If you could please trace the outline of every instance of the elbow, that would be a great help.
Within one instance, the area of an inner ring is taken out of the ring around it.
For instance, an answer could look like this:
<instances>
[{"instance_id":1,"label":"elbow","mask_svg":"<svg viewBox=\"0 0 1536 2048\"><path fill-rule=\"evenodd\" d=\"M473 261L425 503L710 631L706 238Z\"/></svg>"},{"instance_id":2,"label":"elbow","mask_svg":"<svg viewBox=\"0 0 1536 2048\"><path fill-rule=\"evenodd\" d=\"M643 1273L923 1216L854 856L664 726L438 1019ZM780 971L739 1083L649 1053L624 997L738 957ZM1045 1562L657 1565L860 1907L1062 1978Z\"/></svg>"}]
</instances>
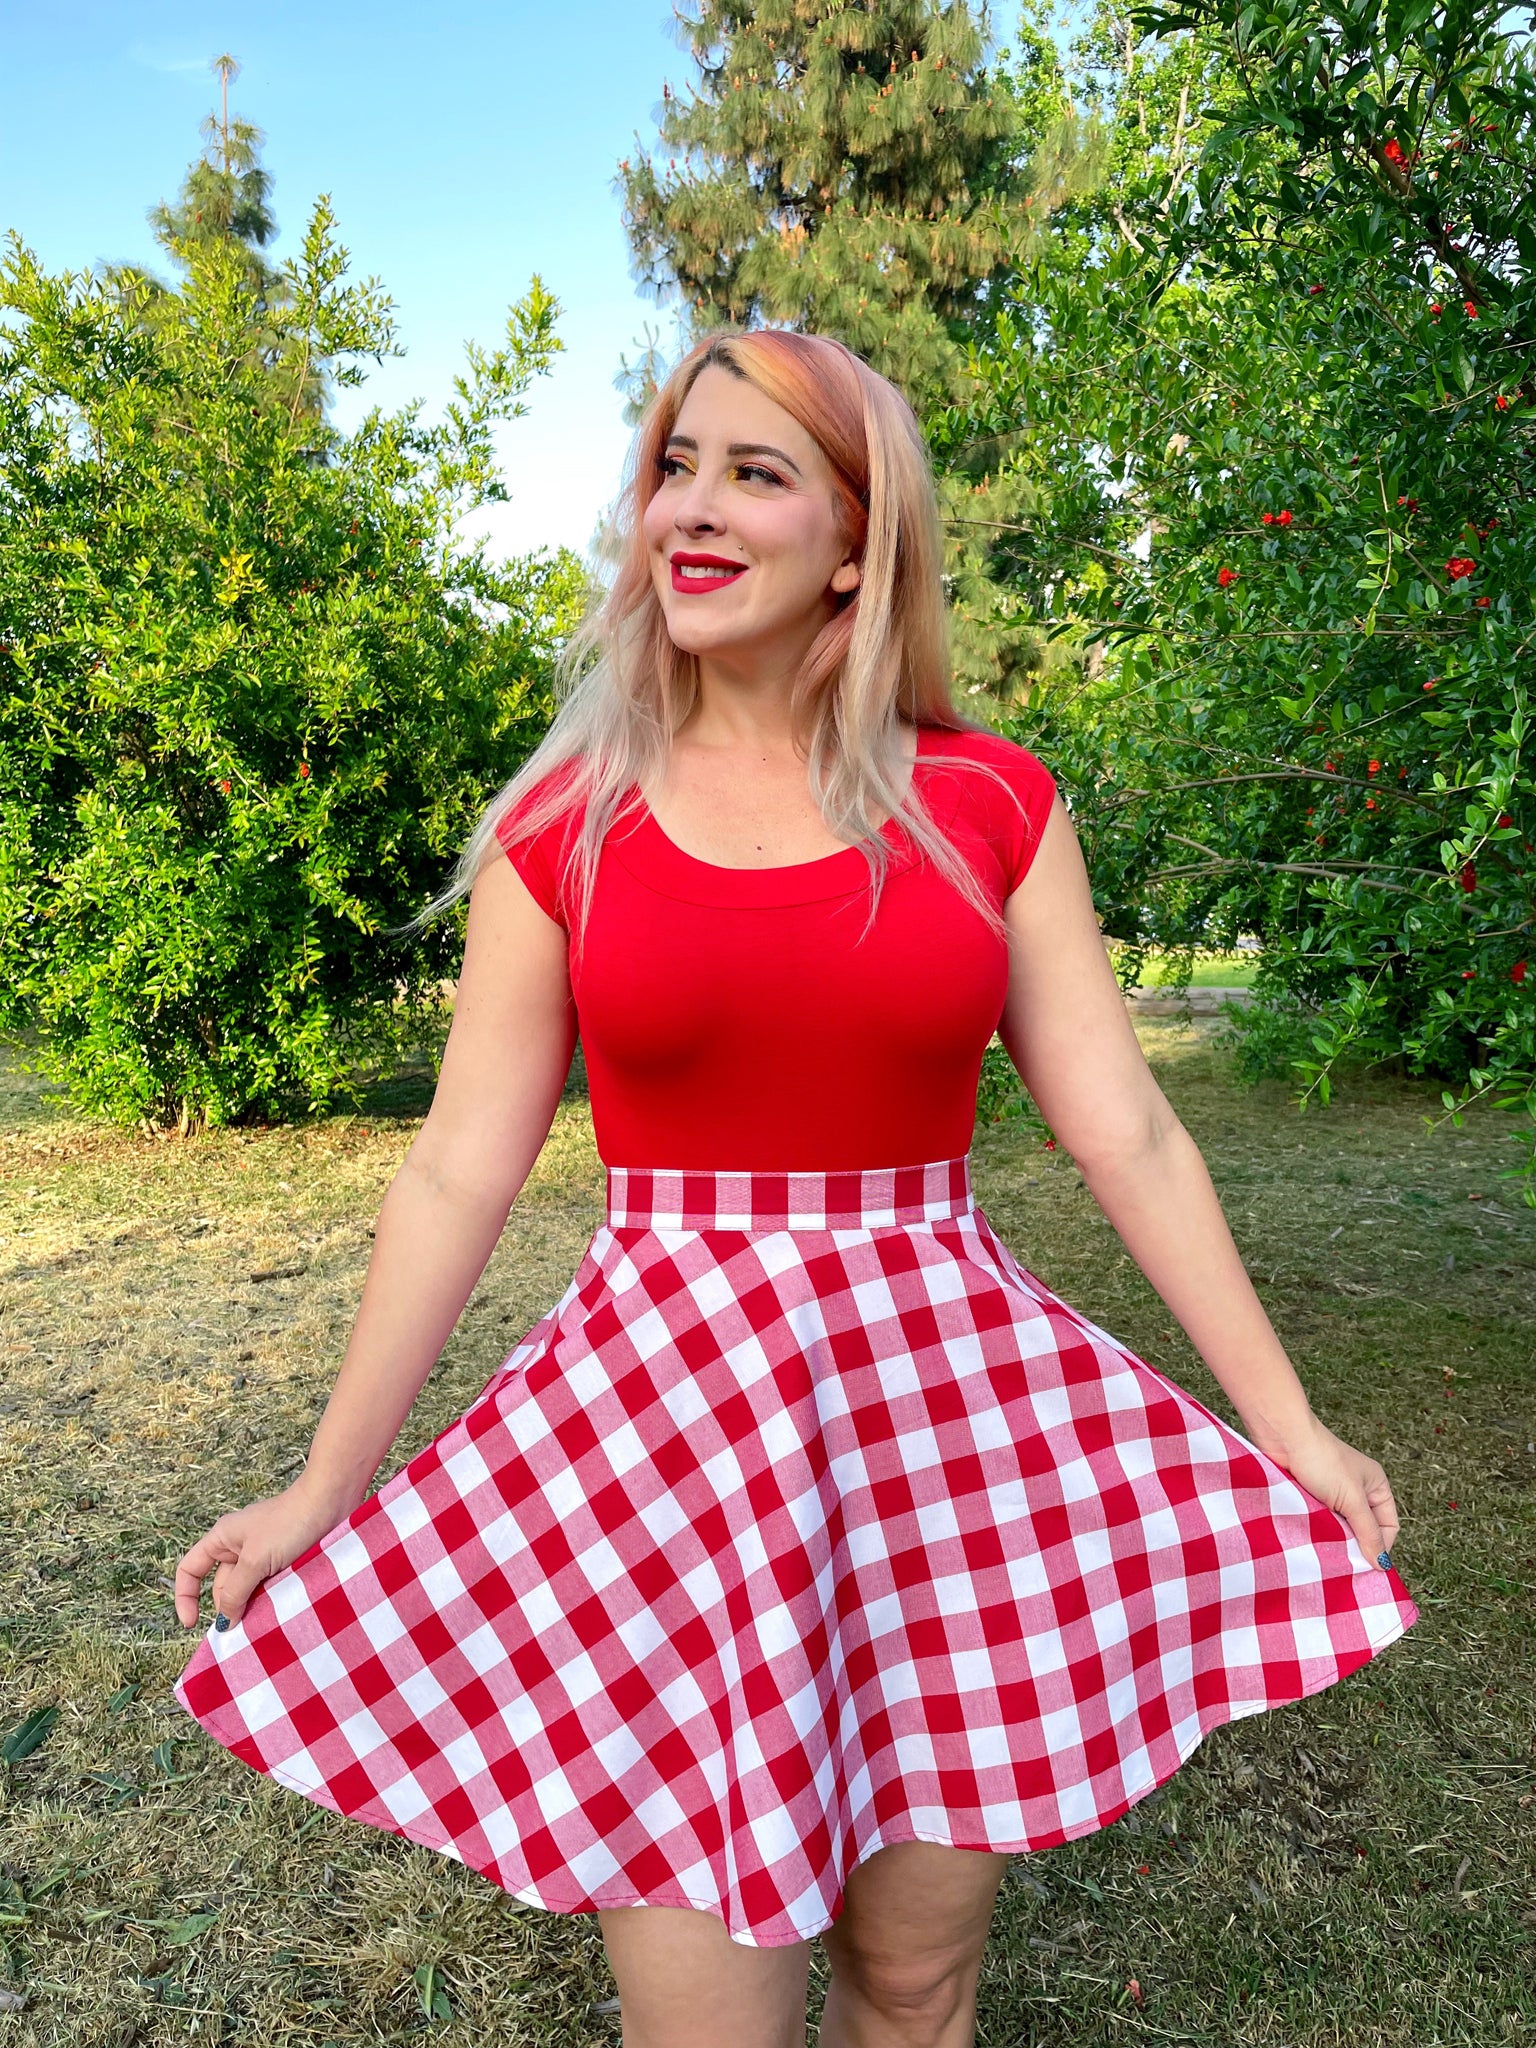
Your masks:
<instances>
[{"instance_id":1,"label":"elbow","mask_svg":"<svg viewBox=\"0 0 1536 2048\"><path fill-rule=\"evenodd\" d=\"M520 1187L507 1176L504 1157L489 1151L477 1136L445 1134L432 1130L430 1114L398 1168L396 1178L409 1180L425 1188L433 1196L477 1215L499 1215L504 1225Z\"/></svg>"},{"instance_id":2,"label":"elbow","mask_svg":"<svg viewBox=\"0 0 1536 2048\"><path fill-rule=\"evenodd\" d=\"M1187 1133L1181 1121L1161 1092L1150 1103L1140 1106L1134 1114L1101 1122L1082 1134L1081 1142L1075 1143L1071 1133L1061 1132L1062 1141L1087 1180L1122 1172L1139 1170L1166 1154L1170 1146Z\"/></svg>"}]
</instances>

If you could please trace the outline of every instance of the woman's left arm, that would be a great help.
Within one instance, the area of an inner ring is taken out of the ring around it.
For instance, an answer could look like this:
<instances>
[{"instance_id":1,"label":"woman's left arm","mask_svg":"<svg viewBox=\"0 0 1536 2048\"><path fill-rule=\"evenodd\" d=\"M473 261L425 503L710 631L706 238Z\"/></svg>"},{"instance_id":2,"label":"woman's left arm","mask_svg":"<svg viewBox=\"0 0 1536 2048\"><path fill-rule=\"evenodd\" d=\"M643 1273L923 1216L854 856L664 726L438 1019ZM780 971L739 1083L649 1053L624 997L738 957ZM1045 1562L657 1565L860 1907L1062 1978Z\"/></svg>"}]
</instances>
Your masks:
<instances>
[{"instance_id":1,"label":"woman's left arm","mask_svg":"<svg viewBox=\"0 0 1536 2048\"><path fill-rule=\"evenodd\" d=\"M1085 864L1069 812L1057 795L1029 870L1004 907L1011 952L1009 987L999 1034L1026 1088L1125 1245L1228 1395L1250 1440L1347 1521L1367 1557L1377 1562L1396 1538L1399 1518L1381 1465L1336 1438L1317 1418L1244 1268L1202 1155L1154 1079L1140 1048L1099 929Z\"/></svg>"}]
</instances>

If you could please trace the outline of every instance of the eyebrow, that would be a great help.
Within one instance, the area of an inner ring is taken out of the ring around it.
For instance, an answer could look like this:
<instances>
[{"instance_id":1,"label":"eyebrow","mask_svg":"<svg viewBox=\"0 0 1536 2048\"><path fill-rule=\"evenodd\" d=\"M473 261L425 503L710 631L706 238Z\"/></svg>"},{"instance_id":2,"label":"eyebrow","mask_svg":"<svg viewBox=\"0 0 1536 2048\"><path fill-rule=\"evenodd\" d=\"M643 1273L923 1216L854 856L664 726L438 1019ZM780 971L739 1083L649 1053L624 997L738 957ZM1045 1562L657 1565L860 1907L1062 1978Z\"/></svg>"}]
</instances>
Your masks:
<instances>
[{"instance_id":1,"label":"eyebrow","mask_svg":"<svg viewBox=\"0 0 1536 2048\"><path fill-rule=\"evenodd\" d=\"M757 454L775 457L792 469L797 476L801 476L802 472L789 456L781 450L768 444L751 444L736 442L729 444L726 452L732 456ZM694 438L678 434L668 436L668 447L674 444L698 452L698 444Z\"/></svg>"}]
</instances>

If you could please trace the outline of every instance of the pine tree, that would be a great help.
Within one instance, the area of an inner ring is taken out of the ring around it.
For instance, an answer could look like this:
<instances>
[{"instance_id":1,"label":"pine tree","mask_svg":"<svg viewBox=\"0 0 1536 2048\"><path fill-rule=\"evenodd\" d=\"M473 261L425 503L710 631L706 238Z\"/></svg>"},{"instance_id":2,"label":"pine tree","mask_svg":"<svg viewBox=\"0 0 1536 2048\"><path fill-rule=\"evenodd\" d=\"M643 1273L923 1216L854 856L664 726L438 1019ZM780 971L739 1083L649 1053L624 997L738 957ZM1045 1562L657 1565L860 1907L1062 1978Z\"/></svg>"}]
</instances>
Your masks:
<instances>
[{"instance_id":1,"label":"pine tree","mask_svg":"<svg viewBox=\"0 0 1536 2048\"><path fill-rule=\"evenodd\" d=\"M147 215L156 239L185 278L203 260L235 260L252 318L252 354L269 372L271 401L296 414L318 417L324 413L328 390L323 372L315 368L308 352L279 337L277 315L291 301L292 279L289 267L270 265L263 252L278 232L270 204L272 178L259 159L264 132L252 122L229 112L229 86L241 69L232 54L217 55L210 67L220 83L220 108L202 122L203 152L189 165L177 202L154 205ZM163 296L173 288L138 265L108 265L104 276L124 295L137 299L140 319L151 323L164 315Z\"/></svg>"},{"instance_id":2,"label":"pine tree","mask_svg":"<svg viewBox=\"0 0 1536 2048\"><path fill-rule=\"evenodd\" d=\"M251 279L264 293L279 285L279 274L266 264L261 254L278 230L270 207L271 177L259 160L264 133L254 124L237 116L232 122L229 111L229 85L240 69L235 57L226 53L214 58L211 68L220 81L220 111L203 119L204 153L189 167L177 205L158 204L148 215L157 240L184 269L186 249L219 240L239 246L246 256Z\"/></svg>"},{"instance_id":3,"label":"pine tree","mask_svg":"<svg viewBox=\"0 0 1536 2048\"><path fill-rule=\"evenodd\" d=\"M665 83L658 127L665 172L643 150L620 166L635 276L660 300L681 298L684 326L696 334L714 323L785 325L835 335L900 385L918 408L959 395L964 337L994 285L1029 259L1038 239L1015 160L1023 139L1015 105L984 70L985 8L918 0L854 7L841 0L700 0L695 15L676 17L699 76L684 96ZM655 346L620 374L634 419L656 385Z\"/></svg>"}]
</instances>

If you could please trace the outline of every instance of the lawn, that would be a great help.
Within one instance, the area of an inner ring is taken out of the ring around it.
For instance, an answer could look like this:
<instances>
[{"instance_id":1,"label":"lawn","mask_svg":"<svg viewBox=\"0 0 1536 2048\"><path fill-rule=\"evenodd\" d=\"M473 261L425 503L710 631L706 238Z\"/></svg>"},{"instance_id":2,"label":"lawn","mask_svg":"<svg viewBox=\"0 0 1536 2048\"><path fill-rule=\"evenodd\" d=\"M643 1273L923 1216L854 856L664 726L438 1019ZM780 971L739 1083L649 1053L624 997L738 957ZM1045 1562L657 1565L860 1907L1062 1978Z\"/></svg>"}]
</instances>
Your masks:
<instances>
[{"instance_id":1,"label":"lawn","mask_svg":"<svg viewBox=\"0 0 1536 2048\"><path fill-rule=\"evenodd\" d=\"M110 2048L177 2042L285 2043L617 2044L619 2028L596 1917L543 1914L426 1851L324 1813L248 1771L201 1735L168 1694L193 1641L176 1627L165 1582L178 1554L218 1511L282 1484L300 1464L356 1308L375 1210L429 1099L423 1072L374 1089L359 1116L158 1143L71 1121L15 1066L0 1075L0 1530L0 1730L11 1759L0 1767L0 2044ZM1536 1571L1536 1424L1529 1329L1536 1288L1536 1217L1497 1175L1513 1156L1499 1121L1426 1128L1438 1094L1428 1083L1346 1080L1329 1110L1297 1114L1281 1084L1235 1089L1215 1025L1146 1019L1137 1026L1161 1083L1202 1147L1261 1295L1327 1421L1385 1462L1406 1515L1396 1557L1423 1610L1419 1627L1367 1669L1309 1701L1216 1731L1169 1785L1098 1836L1009 1865L981 1980L979 2040L993 2048L1195 2043L1215 2048L1478 2048L1526 2037L1536 2019L1536 1689L1531 1620ZM1003 1123L977 1132L974 1156L980 1201L1021 1260L1098 1322L1224 1413L1221 1396L1095 1206L1071 1162ZM602 1209L602 1172L578 1075L508 1228L385 1471L451 1419L565 1284ZM813 1949L812 2021L825 1978Z\"/></svg>"},{"instance_id":2,"label":"lawn","mask_svg":"<svg viewBox=\"0 0 1536 2048\"><path fill-rule=\"evenodd\" d=\"M1191 968L1189 987L1247 988L1253 983L1257 970L1259 955L1251 950L1225 952L1212 950L1201 950L1196 953ZM1147 988L1162 986L1173 981L1173 957L1155 948L1149 950L1140 985ZM1112 957L1120 950L1111 946Z\"/></svg>"}]
</instances>

